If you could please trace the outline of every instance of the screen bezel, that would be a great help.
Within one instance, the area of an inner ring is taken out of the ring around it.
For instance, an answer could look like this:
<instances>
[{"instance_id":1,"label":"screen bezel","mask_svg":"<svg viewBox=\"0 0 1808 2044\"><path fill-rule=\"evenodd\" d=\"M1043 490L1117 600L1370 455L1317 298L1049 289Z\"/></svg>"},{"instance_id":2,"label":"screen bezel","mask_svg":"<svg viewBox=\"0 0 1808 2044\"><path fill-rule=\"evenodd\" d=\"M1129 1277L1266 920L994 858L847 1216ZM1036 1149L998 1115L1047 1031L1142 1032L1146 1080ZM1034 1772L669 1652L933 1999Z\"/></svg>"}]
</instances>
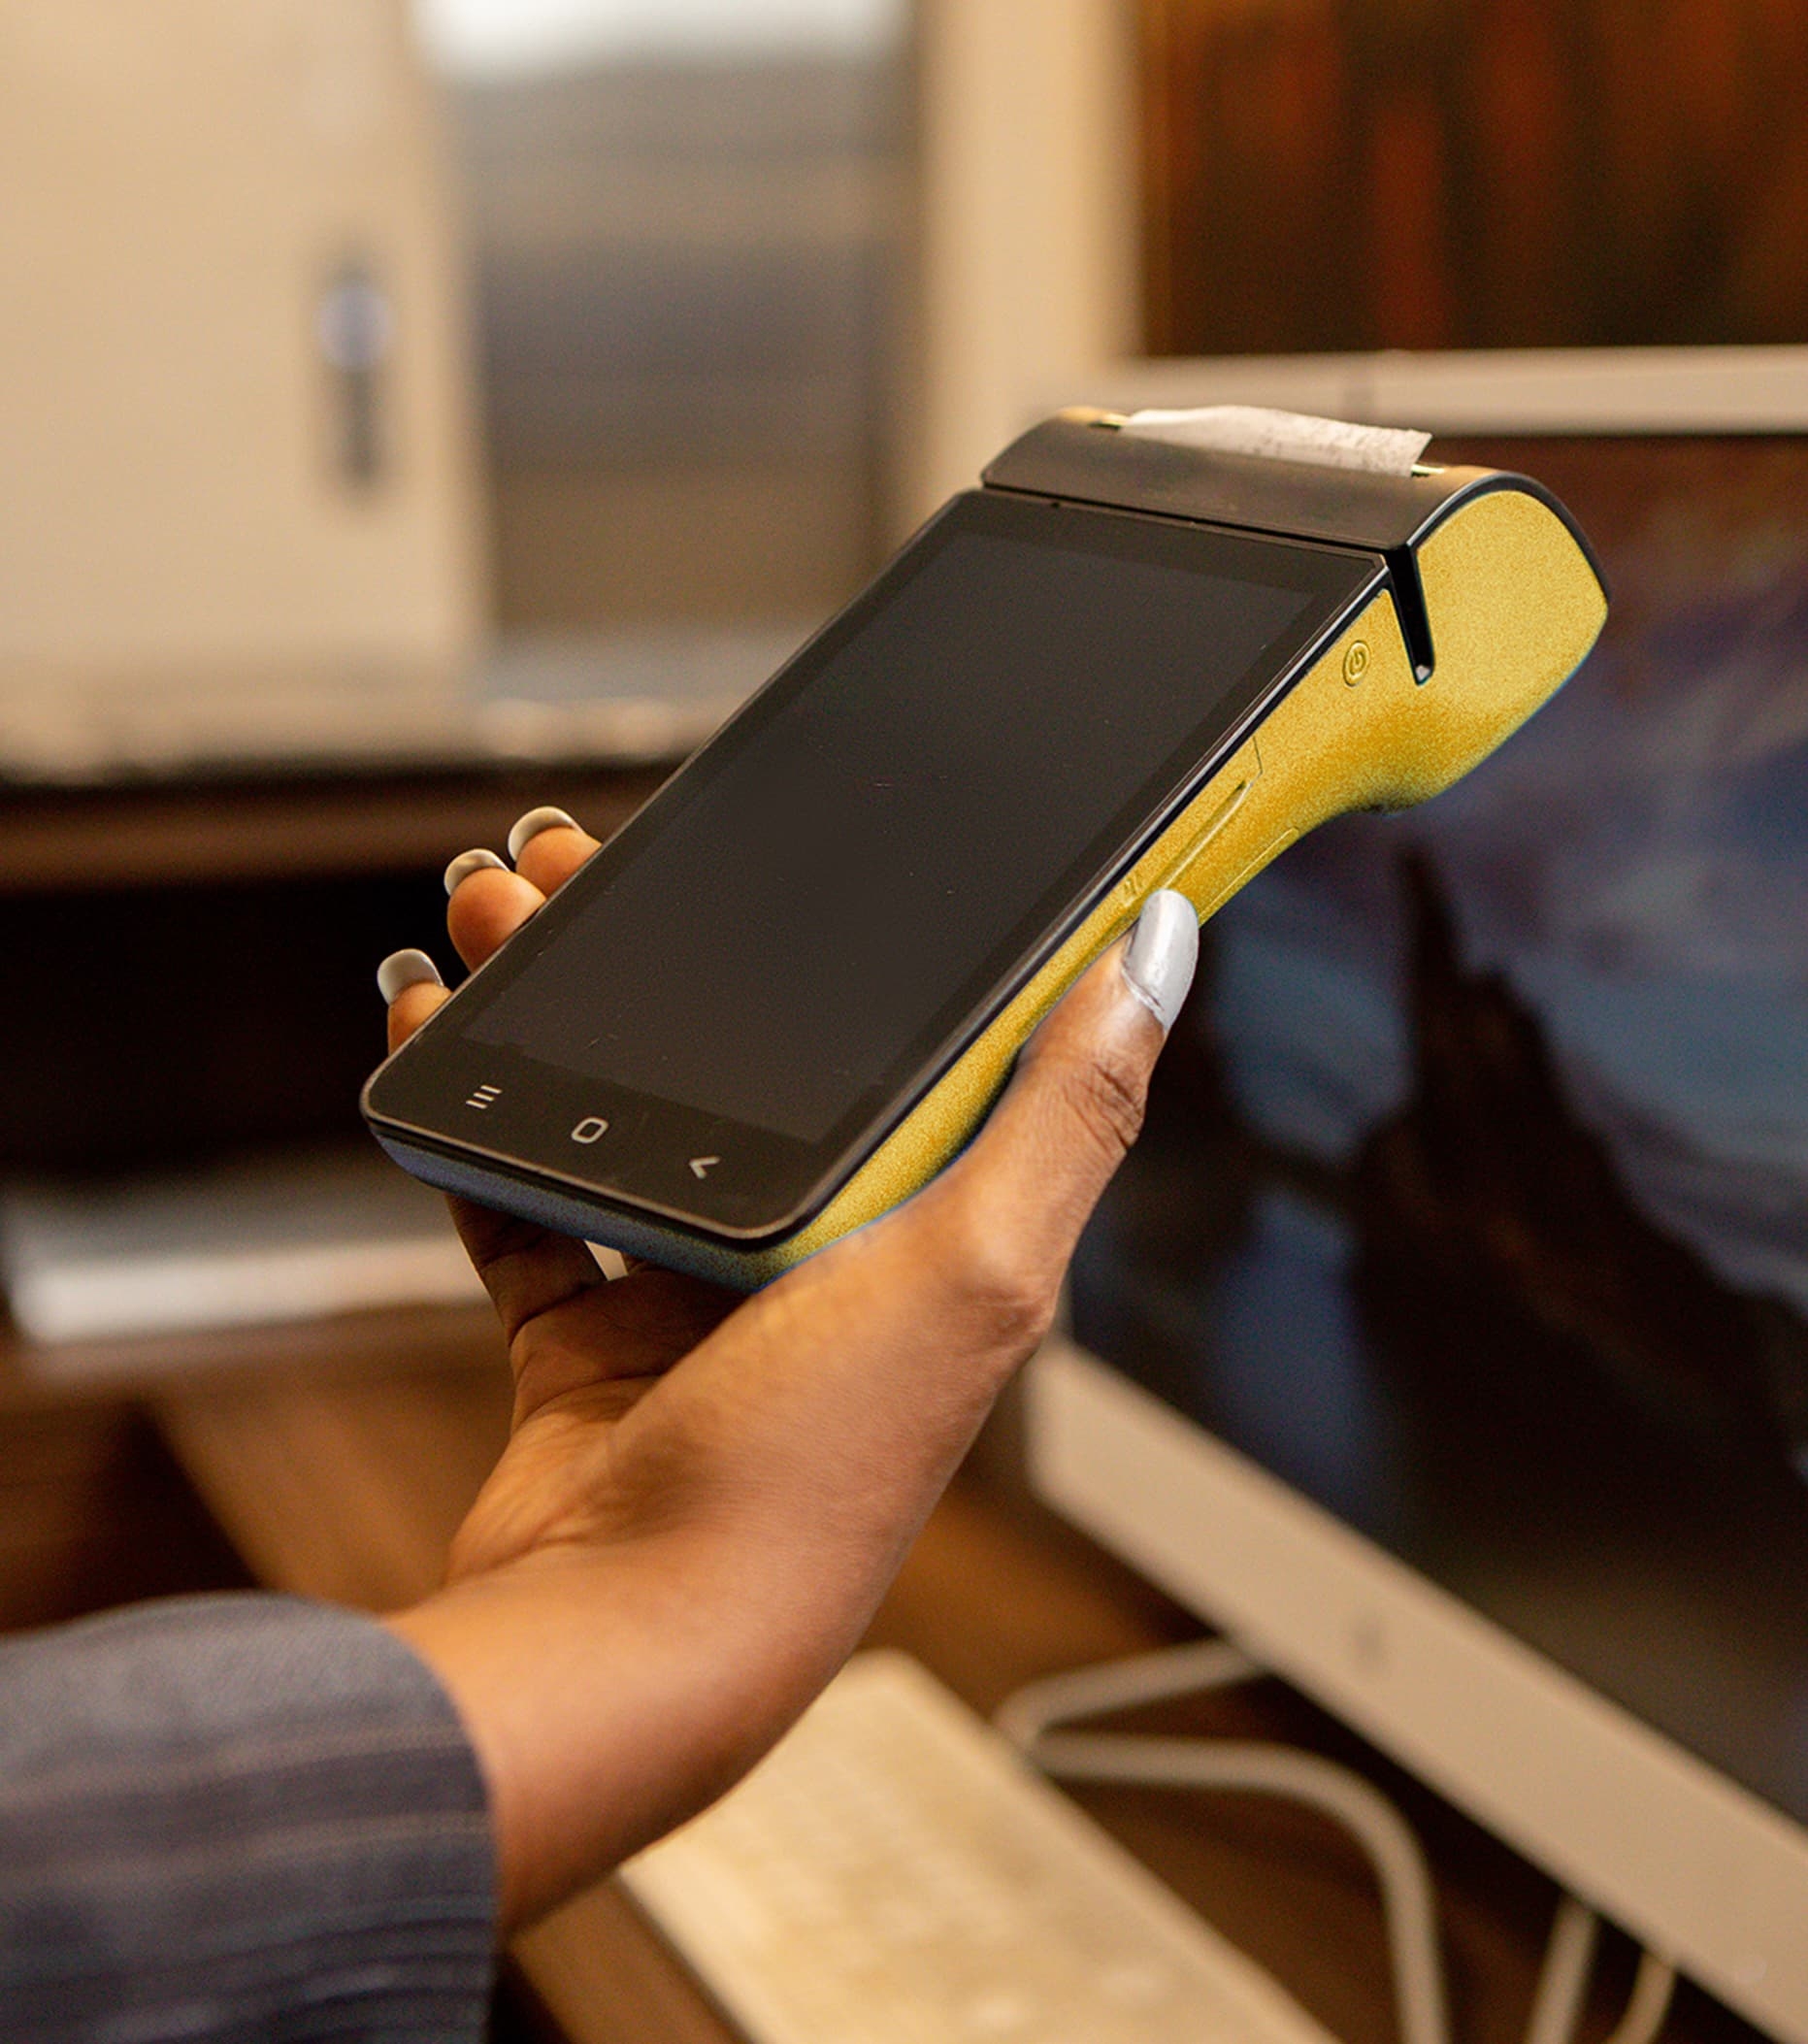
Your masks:
<instances>
[{"instance_id":1,"label":"screen bezel","mask_svg":"<svg viewBox=\"0 0 1808 2044\"><path fill-rule=\"evenodd\" d=\"M815 1213L1072 929L1386 577L1378 554L1000 491L959 495L922 530L869 588L814 637L430 1023L378 1070L366 1090L365 1114L383 1130L630 1213L652 1214L695 1232L743 1243L784 1237ZM652 833L679 827L692 802L883 608L953 540L976 532L1110 558L1169 564L1298 590L1308 599L1298 616L1083 849L871 1089L814 1144L756 1125L608 1086L510 1048L475 1042L464 1033L533 963ZM608 1120L608 1138L575 1161L572 1131L592 1116ZM730 1157L738 1169L717 1178L713 1166L682 1183L687 1164ZM450 1124L481 1111L481 1135ZM495 1089L485 1107L476 1109L477 1088Z\"/></svg>"}]
</instances>

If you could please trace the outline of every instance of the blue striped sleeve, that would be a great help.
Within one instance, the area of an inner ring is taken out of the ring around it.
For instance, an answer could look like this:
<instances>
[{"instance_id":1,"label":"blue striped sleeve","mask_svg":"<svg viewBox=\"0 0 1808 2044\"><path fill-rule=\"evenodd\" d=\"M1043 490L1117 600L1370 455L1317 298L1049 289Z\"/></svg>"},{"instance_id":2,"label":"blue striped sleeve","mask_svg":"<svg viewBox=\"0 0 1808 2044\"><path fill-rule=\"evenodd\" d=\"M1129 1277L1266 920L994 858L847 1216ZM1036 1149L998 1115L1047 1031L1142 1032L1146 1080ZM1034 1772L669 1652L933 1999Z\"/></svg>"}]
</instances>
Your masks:
<instances>
[{"instance_id":1,"label":"blue striped sleeve","mask_svg":"<svg viewBox=\"0 0 1808 2044\"><path fill-rule=\"evenodd\" d=\"M0 1644L0 2035L83 2044L267 2039L477 2040L484 2034L493 1962L495 1872L483 1784L466 1735L438 1682L401 1640L367 1617L293 1599L235 1594L154 1603Z\"/></svg>"}]
</instances>

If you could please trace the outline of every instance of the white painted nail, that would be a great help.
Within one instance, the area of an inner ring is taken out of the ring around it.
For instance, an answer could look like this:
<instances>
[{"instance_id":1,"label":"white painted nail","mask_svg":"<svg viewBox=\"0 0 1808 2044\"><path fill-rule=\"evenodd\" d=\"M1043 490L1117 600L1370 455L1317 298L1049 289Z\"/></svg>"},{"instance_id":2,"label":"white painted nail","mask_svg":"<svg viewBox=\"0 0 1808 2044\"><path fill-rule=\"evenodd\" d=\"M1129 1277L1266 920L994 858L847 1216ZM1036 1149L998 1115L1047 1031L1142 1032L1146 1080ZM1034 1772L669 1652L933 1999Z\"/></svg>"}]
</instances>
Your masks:
<instances>
[{"instance_id":1,"label":"white painted nail","mask_svg":"<svg viewBox=\"0 0 1808 2044\"><path fill-rule=\"evenodd\" d=\"M1123 959L1123 972L1133 993L1151 1010L1165 1032L1170 1030L1193 980L1197 967L1200 940L1198 913L1187 898L1172 890L1160 890L1148 897Z\"/></svg>"},{"instance_id":2,"label":"white painted nail","mask_svg":"<svg viewBox=\"0 0 1808 2044\"><path fill-rule=\"evenodd\" d=\"M510 859L517 863L523 849L536 837L545 831L556 828L579 829L575 819L563 809L547 806L534 808L522 815L510 829L507 841Z\"/></svg>"},{"instance_id":3,"label":"white painted nail","mask_svg":"<svg viewBox=\"0 0 1808 2044\"><path fill-rule=\"evenodd\" d=\"M384 1004L391 1005L406 989L420 984L444 985L442 974L430 956L417 948L396 950L382 961L377 972L377 982Z\"/></svg>"},{"instance_id":4,"label":"white painted nail","mask_svg":"<svg viewBox=\"0 0 1808 2044\"><path fill-rule=\"evenodd\" d=\"M508 871L504 860L488 849L476 848L467 851L451 861L445 870L444 877L445 891L449 898L463 880L475 873L485 870Z\"/></svg>"}]
</instances>

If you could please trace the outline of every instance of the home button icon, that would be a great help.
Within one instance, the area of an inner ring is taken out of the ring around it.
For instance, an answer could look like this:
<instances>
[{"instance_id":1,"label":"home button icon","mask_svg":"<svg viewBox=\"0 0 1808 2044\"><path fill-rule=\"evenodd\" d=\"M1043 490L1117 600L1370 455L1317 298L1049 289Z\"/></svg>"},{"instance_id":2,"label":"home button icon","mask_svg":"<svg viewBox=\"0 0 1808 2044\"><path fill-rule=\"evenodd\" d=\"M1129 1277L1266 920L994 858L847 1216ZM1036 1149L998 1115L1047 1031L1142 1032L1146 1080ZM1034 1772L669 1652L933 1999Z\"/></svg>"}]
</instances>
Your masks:
<instances>
[{"instance_id":1,"label":"home button icon","mask_svg":"<svg viewBox=\"0 0 1808 2044\"><path fill-rule=\"evenodd\" d=\"M593 1116L580 1121L571 1132L571 1139L577 1144L586 1145L595 1143L607 1133L609 1125L606 1119Z\"/></svg>"}]
</instances>

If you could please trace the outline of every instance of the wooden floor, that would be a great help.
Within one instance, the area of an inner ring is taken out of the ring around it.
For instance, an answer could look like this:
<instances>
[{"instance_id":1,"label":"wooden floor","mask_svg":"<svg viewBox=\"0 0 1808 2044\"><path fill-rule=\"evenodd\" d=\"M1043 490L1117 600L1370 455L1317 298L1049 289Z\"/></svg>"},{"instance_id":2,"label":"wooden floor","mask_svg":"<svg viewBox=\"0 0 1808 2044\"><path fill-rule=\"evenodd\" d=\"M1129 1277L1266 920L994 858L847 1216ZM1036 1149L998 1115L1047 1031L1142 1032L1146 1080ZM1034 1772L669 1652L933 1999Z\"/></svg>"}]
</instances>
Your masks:
<instances>
[{"instance_id":1,"label":"wooden floor","mask_svg":"<svg viewBox=\"0 0 1808 2044\"><path fill-rule=\"evenodd\" d=\"M0 1341L0 1619L17 1627L131 1597L252 1582L374 1609L396 1607L437 1585L447 1541L506 1436L510 1391L494 1328L482 1311L376 1314L292 1331L93 1352L79 1392L36 1384L29 1351ZM1191 1635L1194 1623L1113 1561L1028 1501L1012 1478L1007 1426L999 1428L933 1517L873 1625L873 1641L907 1649L981 1711L1031 1677ZM1281 1979L1345 2044L1390 2044L1395 2034L1379 1905L1363 1861L1334 1829L1306 1813L1256 1797L1101 1790L1081 1798L1112 1830ZM1460 2044L1518 2044L1555 1893L1543 1878L1276 1681L1144 1718L1165 1728L1292 1741L1359 1764L1407 1805L1438 1871ZM516 1990L545 2031L580 2044L727 2044L733 2036L614 1883L602 1884L518 1940L511 1956ZM1730 2044L1756 2035L1703 1995L1685 1991L1666 2033L1677 2044ZM1630 1948L1611 1945L1590 2034L1604 2036L1629 1978Z\"/></svg>"}]
</instances>

